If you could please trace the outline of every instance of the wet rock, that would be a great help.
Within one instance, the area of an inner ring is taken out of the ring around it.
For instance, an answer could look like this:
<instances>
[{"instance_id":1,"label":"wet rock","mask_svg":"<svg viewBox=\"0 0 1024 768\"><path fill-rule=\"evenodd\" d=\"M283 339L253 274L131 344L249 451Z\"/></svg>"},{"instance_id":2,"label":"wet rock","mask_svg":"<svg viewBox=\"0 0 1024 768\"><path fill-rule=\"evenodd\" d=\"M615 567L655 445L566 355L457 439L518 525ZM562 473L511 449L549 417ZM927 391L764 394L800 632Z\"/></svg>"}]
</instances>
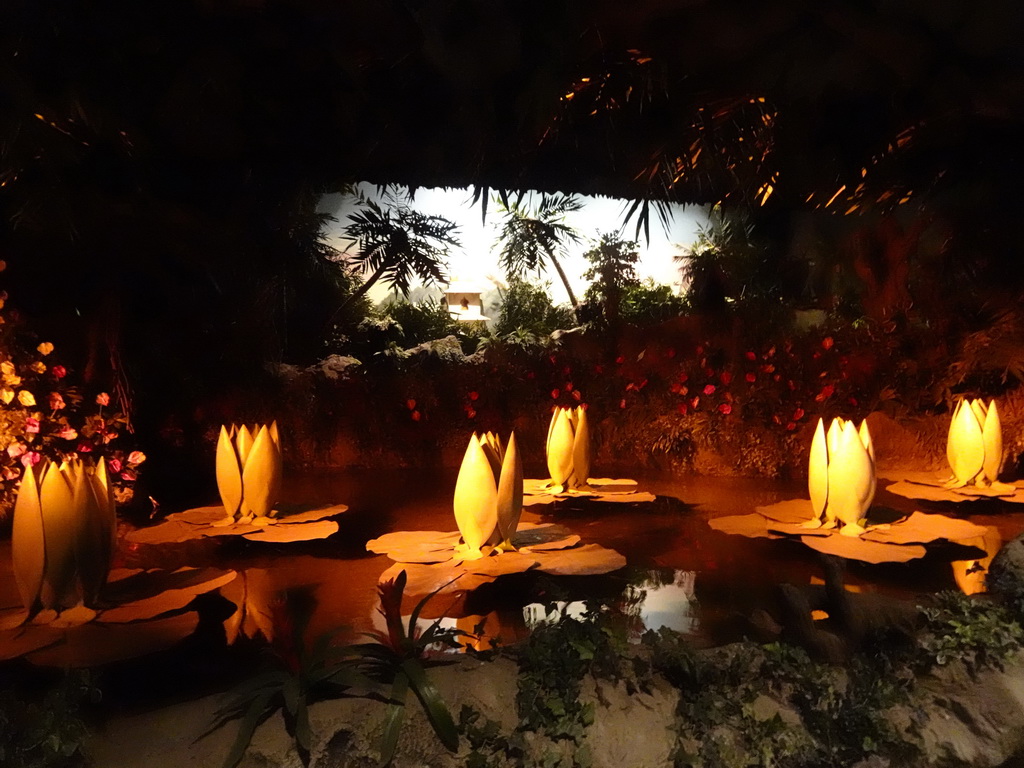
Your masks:
<instances>
[{"instance_id":1,"label":"wet rock","mask_svg":"<svg viewBox=\"0 0 1024 768\"><path fill-rule=\"evenodd\" d=\"M990 566L987 581L990 591L1002 598L1006 602L1024 613L1024 534L1005 544L996 555Z\"/></svg>"}]
</instances>

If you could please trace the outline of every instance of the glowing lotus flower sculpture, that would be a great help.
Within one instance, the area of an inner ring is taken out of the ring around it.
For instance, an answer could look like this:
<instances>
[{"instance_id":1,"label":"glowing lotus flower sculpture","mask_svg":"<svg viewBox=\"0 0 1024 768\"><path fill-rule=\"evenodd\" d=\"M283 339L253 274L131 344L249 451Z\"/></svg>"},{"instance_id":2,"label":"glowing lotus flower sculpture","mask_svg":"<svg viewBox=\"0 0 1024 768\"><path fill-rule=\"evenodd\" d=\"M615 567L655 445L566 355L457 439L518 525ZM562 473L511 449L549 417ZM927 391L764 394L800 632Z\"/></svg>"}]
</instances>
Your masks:
<instances>
[{"instance_id":1,"label":"glowing lotus flower sculpture","mask_svg":"<svg viewBox=\"0 0 1024 768\"><path fill-rule=\"evenodd\" d=\"M591 465L591 452L589 428L586 409L579 405L575 408L556 408L550 421L546 447L547 464L550 475L550 485L557 494L569 489L586 489Z\"/></svg>"},{"instance_id":2,"label":"glowing lotus flower sculpture","mask_svg":"<svg viewBox=\"0 0 1024 768\"><path fill-rule=\"evenodd\" d=\"M955 408L949 430L947 442L947 457L954 477L946 484L946 488L957 488L972 484L984 487L995 484L1001 466L1003 451L1001 423L995 401L991 401L987 408L980 399L960 401Z\"/></svg>"},{"instance_id":3,"label":"glowing lotus flower sculpture","mask_svg":"<svg viewBox=\"0 0 1024 768\"><path fill-rule=\"evenodd\" d=\"M279 493L282 474L282 457L277 426L274 422L269 425L255 426L251 429L244 425L221 428L216 451L216 476L219 493L227 514L221 525L230 525L236 522L250 523L257 526L269 524L274 515L273 508Z\"/></svg>"},{"instance_id":4,"label":"glowing lotus flower sculpture","mask_svg":"<svg viewBox=\"0 0 1024 768\"><path fill-rule=\"evenodd\" d=\"M517 529L522 510L523 496L523 476L522 463L513 432L510 436L507 448L502 446L500 438L489 432L482 435L474 434L471 438L462 462L455 489L453 505L456 521L465 546L458 548L464 559L471 560L483 557L482 546L491 542L500 552L514 549L511 540Z\"/></svg>"},{"instance_id":5,"label":"glowing lotus flower sculpture","mask_svg":"<svg viewBox=\"0 0 1024 768\"><path fill-rule=\"evenodd\" d=\"M820 418L812 441L809 465L808 484L814 517L803 525L808 528L831 527L841 524L840 534L850 536L857 536L865 532L866 513L874 497L876 488L874 448L866 422L862 422L858 430L851 421L834 418L826 435L823 422Z\"/></svg>"},{"instance_id":6,"label":"glowing lotus flower sculpture","mask_svg":"<svg viewBox=\"0 0 1024 768\"><path fill-rule=\"evenodd\" d=\"M94 467L88 467L78 460L57 464L47 460L34 469L26 469L14 508L12 538L13 571L22 602L31 615L42 609L61 611L80 605L93 606L107 579L116 542L116 517L113 494L105 462L102 458Z\"/></svg>"}]
</instances>

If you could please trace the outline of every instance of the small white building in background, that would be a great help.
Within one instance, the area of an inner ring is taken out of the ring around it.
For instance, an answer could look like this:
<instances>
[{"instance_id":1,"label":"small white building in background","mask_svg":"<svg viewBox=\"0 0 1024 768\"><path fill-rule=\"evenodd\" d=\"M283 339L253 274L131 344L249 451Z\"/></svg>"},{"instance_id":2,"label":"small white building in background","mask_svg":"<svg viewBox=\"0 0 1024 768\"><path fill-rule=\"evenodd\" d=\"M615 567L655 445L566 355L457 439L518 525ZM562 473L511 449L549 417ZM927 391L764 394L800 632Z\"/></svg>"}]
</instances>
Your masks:
<instances>
[{"instance_id":1,"label":"small white building in background","mask_svg":"<svg viewBox=\"0 0 1024 768\"><path fill-rule=\"evenodd\" d=\"M455 320L467 322L486 322L489 318L483 314L482 295L484 289L479 285L465 281L453 280L447 287L445 291L445 299L450 313Z\"/></svg>"}]
</instances>

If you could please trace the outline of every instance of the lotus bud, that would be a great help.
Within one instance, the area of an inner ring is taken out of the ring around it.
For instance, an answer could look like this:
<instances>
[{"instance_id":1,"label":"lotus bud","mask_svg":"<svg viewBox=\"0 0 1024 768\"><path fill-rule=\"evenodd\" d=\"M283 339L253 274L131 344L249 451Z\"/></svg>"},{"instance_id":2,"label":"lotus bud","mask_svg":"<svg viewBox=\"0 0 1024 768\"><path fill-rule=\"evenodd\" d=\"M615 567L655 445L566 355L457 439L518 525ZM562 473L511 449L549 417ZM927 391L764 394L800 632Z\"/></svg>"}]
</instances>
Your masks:
<instances>
[{"instance_id":1,"label":"lotus bud","mask_svg":"<svg viewBox=\"0 0 1024 768\"><path fill-rule=\"evenodd\" d=\"M216 451L216 477L220 496L227 515L221 524L228 525L234 522L250 522L256 525L267 525L273 515L273 506L278 497L283 472L280 442L276 421L269 425L255 426L251 430L245 425L221 428Z\"/></svg>"},{"instance_id":2,"label":"lotus bud","mask_svg":"<svg viewBox=\"0 0 1024 768\"><path fill-rule=\"evenodd\" d=\"M94 606L109 572L116 540L116 517L113 495L105 462L102 457L95 467L86 467L79 459L58 465L47 460L35 468L26 468L15 505L12 535L12 557L15 580L23 603L32 615L40 609L64 610L81 604Z\"/></svg>"},{"instance_id":3,"label":"lotus bud","mask_svg":"<svg viewBox=\"0 0 1024 768\"><path fill-rule=\"evenodd\" d=\"M814 517L804 525L809 528L832 527L838 523L842 525L840 534L854 536L865 532L866 513L872 503L876 489L874 448L866 422L862 422L858 430L851 421L835 418L826 433L823 420L819 419L812 441L808 471L808 485Z\"/></svg>"},{"instance_id":4,"label":"lotus bud","mask_svg":"<svg viewBox=\"0 0 1024 768\"><path fill-rule=\"evenodd\" d=\"M489 542L496 543L499 550L513 549L511 539L515 532L522 512L523 484L522 464L514 434L510 436L507 448L503 447L499 438L491 432L480 436L475 434L471 437L461 465L455 489L453 504L454 513L465 547L464 559L477 559L483 556L481 547Z\"/></svg>"},{"instance_id":5,"label":"lotus bud","mask_svg":"<svg viewBox=\"0 0 1024 768\"><path fill-rule=\"evenodd\" d=\"M947 487L956 488L971 484L984 487L996 483L1002 462L1003 450L1001 423L995 401L991 401L987 408L980 399L959 401L954 411L949 430L947 442L947 457L954 477L947 483Z\"/></svg>"},{"instance_id":6,"label":"lotus bud","mask_svg":"<svg viewBox=\"0 0 1024 768\"><path fill-rule=\"evenodd\" d=\"M573 408L556 408L550 421L546 449L546 454L551 486L559 493L567 489L582 489L587 487L591 462L591 453L589 427L586 409L580 406Z\"/></svg>"}]
</instances>

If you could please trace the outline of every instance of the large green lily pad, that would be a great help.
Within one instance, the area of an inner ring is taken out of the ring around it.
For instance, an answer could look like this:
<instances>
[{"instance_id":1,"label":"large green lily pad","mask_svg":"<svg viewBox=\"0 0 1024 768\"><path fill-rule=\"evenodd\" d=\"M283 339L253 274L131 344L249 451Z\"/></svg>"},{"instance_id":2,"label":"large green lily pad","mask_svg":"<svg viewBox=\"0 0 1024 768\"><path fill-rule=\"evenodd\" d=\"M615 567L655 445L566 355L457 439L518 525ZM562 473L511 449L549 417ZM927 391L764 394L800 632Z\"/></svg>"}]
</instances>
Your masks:
<instances>
[{"instance_id":1,"label":"large green lily pad","mask_svg":"<svg viewBox=\"0 0 1024 768\"><path fill-rule=\"evenodd\" d=\"M585 489L568 489L556 493L550 486L550 481L546 479L524 479L524 505L546 504L565 499L591 499L596 501L626 503L655 501L655 495L637 490L637 481L625 478L589 478Z\"/></svg>"},{"instance_id":2,"label":"large green lily pad","mask_svg":"<svg viewBox=\"0 0 1024 768\"><path fill-rule=\"evenodd\" d=\"M807 528L802 525L811 518L811 503L805 499L792 499L757 508L754 514L720 517L708 521L711 528L729 534L767 538L794 537L809 547L818 551L871 563L906 562L926 555L925 545L939 541L968 542L985 535L986 529L971 522L942 515L916 511L908 515L883 507L873 507L869 510L867 531L858 537L840 535L837 529Z\"/></svg>"},{"instance_id":3,"label":"large green lily pad","mask_svg":"<svg viewBox=\"0 0 1024 768\"><path fill-rule=\"evenodd\" d=\"M580 538L561 525L521 522L513 541L517 551L500 552L490 547L483 547L484 557L473 560L464 560L455 548L460 538L458 532L419 531L390 533L366 543L368 551L387 555L397 562L380 576L380 581L386 581L405 569L408 575L407 594L422 595L443 587L442 593L470 591L501 576L536 570L555 575L593 575L611 572L627 565L625 558L616 551L594 544L581 544Z\"/></svg>"},{"instance_id":4,"label":"large green lily pad","mask_svg":"<svg viewBox=\"0 0 1024 768\"><path fill-rule=\"evenodd\" d=\"M229 525L216 525L227 517L224 508L218 505L196 508L169 515L164 522L154 526L135 530L129 533L126 538L134 543L159 544L169 544L208 537L229 536L239 536L248 540L265 542L286 543L324 539L338 531L338 523L328 519L346 512L348 507L342 504L323 507L282 507L277 516L264 526L236 522Z\"/></svg>"},{"instance_id":5,"label":"large green lily pad","mask_svg":"<svg viewBox=\"0 0 1024 768\"><path fill-rule=\"evenodd\" d=\"M997 498L1002 501L1014 503L1024 503L1024 481L1019 480L1013 483L998 483L984 487L971 485L957 488L946 488L947 475L935 472L901 472L886 474L885 478L897 481L885 487L887 491L908 498L920 500L958 502Z\"/></svg>"}]
</instances>

